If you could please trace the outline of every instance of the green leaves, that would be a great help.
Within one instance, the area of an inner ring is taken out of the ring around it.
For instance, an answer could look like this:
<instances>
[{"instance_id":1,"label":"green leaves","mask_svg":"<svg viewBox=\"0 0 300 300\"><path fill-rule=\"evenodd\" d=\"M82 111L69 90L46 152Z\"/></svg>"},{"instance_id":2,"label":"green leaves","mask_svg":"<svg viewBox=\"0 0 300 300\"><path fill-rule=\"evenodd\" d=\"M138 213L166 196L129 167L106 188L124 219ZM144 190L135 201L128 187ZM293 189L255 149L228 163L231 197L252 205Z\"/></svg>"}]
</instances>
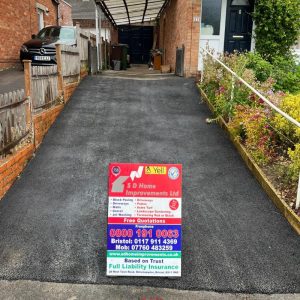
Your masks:
<instances>
[{"instance_id":1,"label":"green leaves","mask_svg":"<svg viewBox=\"0 0 300 300\"><path fill-rule=\"evenodd\" d=\"M290 55L290 49L295 43L300 33L300 0L257 0L255 6L255 11L253 16L256 26L255 32L256 36L256 49L262 56L264 58L271 62L273 61L274 57L280 56L289 57Z\"/></svg>"}]
</instances>

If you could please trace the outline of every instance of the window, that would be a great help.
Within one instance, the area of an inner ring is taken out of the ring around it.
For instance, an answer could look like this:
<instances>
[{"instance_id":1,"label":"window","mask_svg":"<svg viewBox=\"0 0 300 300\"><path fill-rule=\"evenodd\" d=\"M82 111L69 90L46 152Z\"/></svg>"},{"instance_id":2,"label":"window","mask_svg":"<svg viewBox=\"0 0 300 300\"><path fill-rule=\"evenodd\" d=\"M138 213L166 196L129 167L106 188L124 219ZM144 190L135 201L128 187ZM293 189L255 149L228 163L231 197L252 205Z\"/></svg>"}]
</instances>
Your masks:
<instances>
[{"instance_id":1,"label":"window","mask_svg":"<svg viewBox=\"0 0 300 300\"><path fill-rule=\"evenodd\" d=\"M202 3L202 11L201 30L201 34L204 35L219 35L220 33L220 26L221 12L222 0L203 0Z\"/></svg>"},{"instance_id":2,"label":"window","mask_svg":"<svg viewBox=\"0 0 300 300\"><path fill-rule=\"evenodd\" d=\"M231 5L232 6L250 6L250 4L249 0L232 0Z\"/></svg>"},{"instance_id":3,"label":"window","mask_svg":"<svg viewBox=\"0 0 300 300\"><path fill-rule=\"evenodd\" d=\"M74 40L75 38L75 32L73 28L61 28L59 36L61 40Z\"/></svg>"}]
</instances>

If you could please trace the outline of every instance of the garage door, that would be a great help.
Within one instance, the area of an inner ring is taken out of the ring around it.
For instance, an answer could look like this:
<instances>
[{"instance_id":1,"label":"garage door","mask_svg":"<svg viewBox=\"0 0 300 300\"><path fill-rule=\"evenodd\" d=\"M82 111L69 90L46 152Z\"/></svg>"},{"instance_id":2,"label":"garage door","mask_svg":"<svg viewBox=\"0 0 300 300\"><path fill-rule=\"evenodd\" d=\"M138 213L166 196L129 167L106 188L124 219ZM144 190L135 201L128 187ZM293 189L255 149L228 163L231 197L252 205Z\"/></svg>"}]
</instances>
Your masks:
<instances>
[{"instance_id":1,"label":"garage door","mask_svg":"<svg viewBox=\"0 0 300 300\"><path fill-rule=\"evenodd\" d=\"M153 41L153 26L119 26L119 43L128 44L129 48L130 60L132 64L148 64L150 57L150 50L152 49Z\"/></svg>"}]
</instances>

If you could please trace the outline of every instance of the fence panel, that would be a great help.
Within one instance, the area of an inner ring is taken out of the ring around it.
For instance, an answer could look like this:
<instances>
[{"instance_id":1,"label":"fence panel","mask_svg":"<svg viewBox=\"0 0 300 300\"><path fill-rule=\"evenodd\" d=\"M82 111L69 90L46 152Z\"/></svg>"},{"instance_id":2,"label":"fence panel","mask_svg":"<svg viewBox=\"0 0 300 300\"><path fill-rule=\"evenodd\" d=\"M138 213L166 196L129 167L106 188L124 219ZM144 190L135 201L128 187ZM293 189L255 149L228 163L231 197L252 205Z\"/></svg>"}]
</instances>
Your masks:
<instances>
[{"instance_id":1,"label":"fence panel","mask_svg":"<svg viewBox=\"0 0 300 300\"><path fill-rule=\"evenodd\" d=\"M32 98L33 108L36 109L44 108L48 108L54 105L58 102L59 97L58 86L58 79L57 65L51 66L32 66Z\"/></svg>"},{"instance_id":2,"label":"fence panel","mask_svg":"<svg viewBox=\"0 0 300 300\"><path fill-rule=\"evenodd\" d=\"M65 45L61 45L62 66L62 75L65 77L71 76L75 76L80 74L80 63L79 48Z\"/></svg>"},{"instance_id":3,"label":"fence panel","mask_svg":"<svg viewBox=\"0 0 300 300\"><path fill-rule=\"evenodd\" d=\"M79 42L78 40L80 56L81 68L82 68L87 65L88 59L88 49L89 37L86 35L82 33L80 33L79 36Z\"/></svg>"},{"instance_id":4,"label":"fence panel","mask_svg":"<svg viewBox=\"0 0 300 300\"><path fill-rule=\"evenodd\" d=\"M25 97L25 93L23 89L8 93L0 94L0 153L1 155L12 148L23 138L29 133L29 128L27 120L28 115L29 103L29 99Z\"/></svg>"}]
</instances>

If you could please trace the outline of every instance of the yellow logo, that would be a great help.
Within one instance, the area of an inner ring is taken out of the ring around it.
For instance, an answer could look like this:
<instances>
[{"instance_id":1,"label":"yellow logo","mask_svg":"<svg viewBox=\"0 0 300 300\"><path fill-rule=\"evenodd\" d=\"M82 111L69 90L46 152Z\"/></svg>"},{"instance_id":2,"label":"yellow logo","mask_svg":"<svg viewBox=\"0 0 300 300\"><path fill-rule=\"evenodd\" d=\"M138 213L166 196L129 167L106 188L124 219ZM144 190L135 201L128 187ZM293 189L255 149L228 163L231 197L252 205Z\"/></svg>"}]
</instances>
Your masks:
<instances>
[{"instance_id":1,"label":"yellow logo","mask_svg":"<svg viewBox=\"0 0 300 300\"><path fill-rule=\"evenodd\" d=\"M163 166L146 166L145 169L145 174L148 175L166 175L167 173L167 167Z\"/></svg>"}]
</instances>

